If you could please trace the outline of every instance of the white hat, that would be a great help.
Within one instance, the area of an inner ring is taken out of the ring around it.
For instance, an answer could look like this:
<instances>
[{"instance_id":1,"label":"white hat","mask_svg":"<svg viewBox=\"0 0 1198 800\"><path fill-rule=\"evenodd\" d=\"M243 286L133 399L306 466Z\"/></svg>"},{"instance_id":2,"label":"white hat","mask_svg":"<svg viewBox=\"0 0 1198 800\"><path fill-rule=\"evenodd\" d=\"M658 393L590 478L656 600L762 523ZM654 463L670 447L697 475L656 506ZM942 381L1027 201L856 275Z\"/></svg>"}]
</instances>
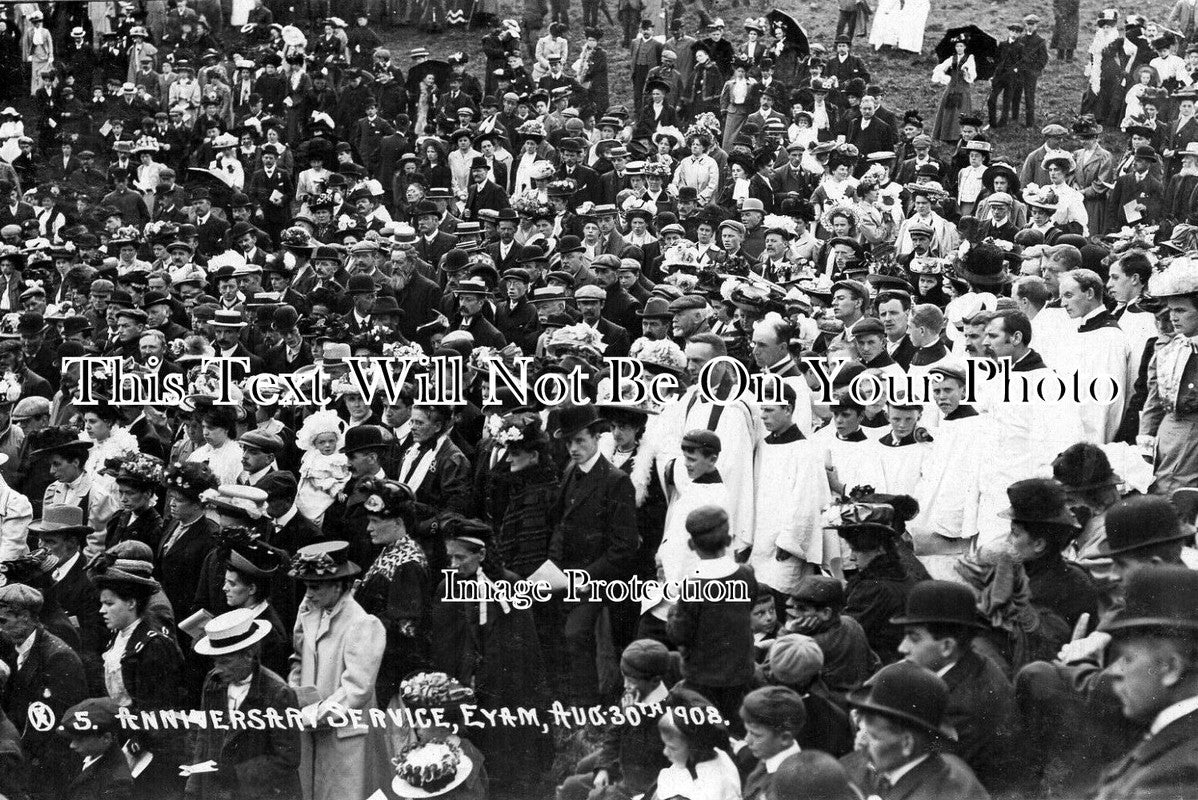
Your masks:
<instances>
[{"instance_id":1,"label":"white hat","mask_svg":"<svg viewBox=\"0 0 1198 800\"><path fill-rule=\"evenodd\" d=\"M228 654L243 650L265 638L271 632L271 623L257 619L255 610L248 608L239 608L213 618L204 627L205 636L194 644L195 652L202 655L213 656Z\"/></svg>"}]
</instances>

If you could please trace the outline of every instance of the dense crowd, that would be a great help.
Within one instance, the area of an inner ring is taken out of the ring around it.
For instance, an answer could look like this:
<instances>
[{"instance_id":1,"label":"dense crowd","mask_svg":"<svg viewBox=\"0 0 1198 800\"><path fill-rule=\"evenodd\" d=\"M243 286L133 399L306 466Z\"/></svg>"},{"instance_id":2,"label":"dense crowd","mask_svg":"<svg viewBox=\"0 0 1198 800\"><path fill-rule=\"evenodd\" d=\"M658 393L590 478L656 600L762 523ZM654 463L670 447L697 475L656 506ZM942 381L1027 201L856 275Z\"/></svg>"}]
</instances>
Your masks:
<instances>
[{"instance_id":1,"label":"dense crowd","mask_svg":"<svg viewBox=\"0 0 1198 800\"><path fill-rule=\"evenodd\" d=\"M842 0L830 49L782 11L744 20L735 42L711 5L584 2L582 38L570 36L570 2L525 2L520 19L502 19L497 3L150 0L140 3L16 3L0 24L0 293L0 798L365 799L400 797L703 800L846 798L1186 797L1198 783L1198 313L1198 58L1192 1L1180 0L1162 23L1108 9L1097 18L1077 117L1037 107L1037 85L1051 58L1074 60L1077 6L1058 0L1051 44L1034 14L1011 22L1001 42L974 28L947 32L930 77L943 91L935 109L888 109L883 91L898 56L855 55L858 36L879 49L922 51L928 3L869 3ZM479 48L450 54L382 48L378 24L478 29ZM581 395L561 404L494 376L522 370L537 386L575 381ZM601 13L623 38L628 74L612 75ZM1042 126L1043 145L1017 153L1001 128ZM985 115L973 112L974 83L990 82ZM613 585L656 586L633 597Z\"/></svg>"}]
</instances>

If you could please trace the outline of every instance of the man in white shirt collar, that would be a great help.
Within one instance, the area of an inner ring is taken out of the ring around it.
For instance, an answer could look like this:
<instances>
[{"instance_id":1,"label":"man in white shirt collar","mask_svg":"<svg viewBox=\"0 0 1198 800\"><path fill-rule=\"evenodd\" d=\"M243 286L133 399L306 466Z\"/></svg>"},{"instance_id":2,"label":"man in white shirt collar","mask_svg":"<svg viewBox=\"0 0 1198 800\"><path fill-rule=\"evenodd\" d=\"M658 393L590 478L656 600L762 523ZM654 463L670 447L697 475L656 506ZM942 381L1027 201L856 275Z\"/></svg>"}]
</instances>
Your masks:
<instances>
[{"instance_id":1,"label":"man in white shirt collar","mask_svg":"<svg viewBox=\"0 0 1198 800\"><path fill-rule=\"evenodd\" d=\"M1198 615L1198 573L1180 565L1144 565L1128 573L1123 580L1125 604L1101 628L1112 637L1114 660L1106 672L1114 679L1113 690L1121 703L1124 717L1148 725L1149 737L1136 746L1127 756L1111 765L1099 780L1096 797L1105 798L1142 796L1146 793L1182 797L1193 793L1193 781L1186 773L1198 735Z\"/></svg>"},{"instance_id":2,"label":"man in white shirt collar","mask_svg":"<svg viewBox=\"0 0 1198 800\"><path fill-rule=\"evenodd\" d=\"M244 471L238 481L244 485L255 486L270 473L278 469L276 458L283 448L283 440L276 435L257 430L252 430L242 435L238 440L242 447L242 464Z\"/></svg>"},{"instance_id":3,"label":"man in white shirt collar","mask_svg":"<svg viewBox=\"0 0 1198 800\"><path fill-rule=\"evenodd\" d=\"M850 706L859 711L867 742L868 765L846 765L854 783L866 789L869 794L881 797L921 796L935 797L982 798L989 796L971 771L959 761L945 759L937 751L937 743L943 736L942 725L948 698L948 687L940 677L913 662L904 660L885 667L872 678L869 685L848 695Z\"/></svg>"},{"instance_id":4,"label":"man in white shirt collar","mask_svg":"<svg viewBox=\"0 0 1198 800\"><path fill-rule=\"evenodd\" d=\"M42 593L31 587L20 583L12 583L0 588L0 633L15 647L17 658L17 670L21 669L27 660L33 647L39 627L38 618L43 602Z\"/></svg>"}]
</instances>

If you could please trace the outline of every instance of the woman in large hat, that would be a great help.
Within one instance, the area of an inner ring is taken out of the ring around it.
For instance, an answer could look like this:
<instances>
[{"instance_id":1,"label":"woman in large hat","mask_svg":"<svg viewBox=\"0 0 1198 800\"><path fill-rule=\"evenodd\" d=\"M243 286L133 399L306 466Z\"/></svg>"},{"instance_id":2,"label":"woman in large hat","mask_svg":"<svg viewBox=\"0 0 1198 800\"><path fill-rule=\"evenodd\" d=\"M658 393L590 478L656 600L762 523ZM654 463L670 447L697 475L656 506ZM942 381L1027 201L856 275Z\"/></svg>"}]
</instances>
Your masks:
<instances>
[{"instance_id":1,"label":"woman in large hat","mask_svg":"<svg viewBox=\"0 0 1198 800\"><path fill-rule=\"evenodd\" d=\"M259 623L267 626L267 633L262 639L260 656L262 665L280 675L287 674L292 649L290 635L272 601L272 593L292 593L292 582L284 576L282 568L289 558L287 552L264 542L244 528L228 528L222 531L222 539L209 558L217 561L220 567L216 571L223 574L222 591L225 603L211 612L227 609L250 609Z\"/></svg>"},{"instance_id":2,"label":"woman in large hat","mask_svg":"<svg viewBox=\"0 0 1198 800\"><path fill-rule=\"evenodd\" d=\"M145 454L131 454L124 457L109 460L104 469L105 474L115 480L117 497L121 508L108 522L106 529L105 547L109 548L124 540L132 539L144 542L153 550L157 550L162 530L162 518L156 506L156 491L164 480L164 464L160 459Z\"/></svg>"},{"instance_id":3,"label":"woman in large hat","mask_svg":"<svg viewBox=\"0 0 1198 800\"><path fill-rule=\"evenodd\" d=\"M55 479L46 489L43 500L43 507L54 505L69 505L81 507L88 522L97 532L103 531L106 524L119 509L115 491L108 487L96 484L84 469L92 443L81 437L74 427L59 426L44 429L34 434L31 440L31 456L43 456L49 463L51 473ZM102 548L103 535L98 533L89 538L89 553L93 554Z\"/></svg>"},{"instance_id":4,"label":"woman in large hat","mask_svg":"<svg viewBox=\"0 0 1198 800\"><path fill-rule=\"evenodd\" d=\"M394 481L371 478L359 483L358 490L365 495L364 507L367 514L367 529L372 545L381 549L364 575L355 597L365 611L381 620L387 633L387 644L376 684L376 693L381 706L389 703L398 691L399 682L404 676L426 665L430 632L428 617L433 581L430 575L429 560L420 544L413 538L417 524L414 495L406 485Z\"/></svg>"},{"instance_id":5,"label":"woman in large hat","mask_svg":"<svg viewBox=\"0 0 1198 800\"><path fill-rule=\"evenodd\" d=\"M88 567L89 577L100 593L101 616L113 637L102 657L104 682L107 695L134 713L177 710L181 700L179 688L182 675L182 658L179 648L149 611L151 597L162 587L152 576L153 566L148 560L124 557L109 550L97 556ZM177 768L184 760L182 739L170 731L146 731L136 735L137 745L153 755L153 760L135 780L135 787L141 796L177 797L182 787Z\"/></svg>"},{"instance_id":6,"label":"woman in large hat","mask_svg":"<svg viewBox=\"0 0 1198 800\"><path fill-rule=\"evenodd\" d=\"M343 541L331 541L302 547L292 559L289 575L306 586L306 595L299 612L294 637L296 655L287 683L296 690L303 713L316 724L301 733L300 780L304 797L313 800L340 800L364 796L391 779L391 766L387 763L382 729L375 727L334 727L329 723L335 707L364 712L377 707L375 685L388 637L384 623L364 610L353 597L352 584L361 569L348 558L349 544Z\"/></svg>"},{"instance_id":7,"label":"woman in large hat","mask_svg":"<svg viewBox=\"0 0 1198 800\"><path fill-rule=\"evenodd\" d=\"M1149 281L1148 294L1166 304L1171 335L1161 334L1168 339L1162 347L1159 343L1153 361L1156 370L1149 370L1148 396L1142 412L1137 444L1152 450L1155 481L1152 492L1167 495L1177 488L1198 485L1198 392L1194 389L1198 367L1191 343L1192 338L1198 335L1198 263L1186 256L1177 256L1161 271L1154 274Z\"/></svg>"},{"instance_id":8,"label":"woman in large hat","mask_svg":"<svg viewBox=\"0 0 1198 800\"><path fill-rule=\"evenodd\" d=\"M205 500L218 488L218 480L206 464L193 462L172 464L166 471L165 484L169 522L162 532L161 544L156 553L158 575L162 578L173 607L183 614L192 608L203 561L216 542L219 532L219 524L205 514Z\"/></svg>"},{"instance_id":9,"label":"woman in large hat","mask_svg":"<svg viewBox=\"0 0 1198 800\"><path fill-rule=\"evenodd\" d=\"M960 137L960 117L972 111L971 87L977 76L976 64L972 55L968 53L966 37L962 34L953 40L953 53L934 68L932 76L932 83L946 86L938 107L933 130L933 138L949 144L956 144Z\"/></svg>"},{"instance_id":10,"label":"woman in large hat","mask_svg":"<svg viewBox=\"0 0 1198 800\"><path fill-rule=\"evenodd\" d=\"M436 520L439 533L445 540L450 560L450 571L437 587L429 624L435 632L431 653L433 667L474 688L478 703L485 708L538 707L548 700L547 676L532 609L518 608L511 602L490 600L466 603L450 600L451 585L472 584L483 587L501 584L511 588L520 577L505 568L498 558L491 525L451 513ZM502 731L493 727L475 739L482 752L493 756L487 760L489 777L500 787L522 782L529 790L551 752L551 744L538 730ZM463 591L453 587L453 595Z\"/></svg>"}]
</instances>

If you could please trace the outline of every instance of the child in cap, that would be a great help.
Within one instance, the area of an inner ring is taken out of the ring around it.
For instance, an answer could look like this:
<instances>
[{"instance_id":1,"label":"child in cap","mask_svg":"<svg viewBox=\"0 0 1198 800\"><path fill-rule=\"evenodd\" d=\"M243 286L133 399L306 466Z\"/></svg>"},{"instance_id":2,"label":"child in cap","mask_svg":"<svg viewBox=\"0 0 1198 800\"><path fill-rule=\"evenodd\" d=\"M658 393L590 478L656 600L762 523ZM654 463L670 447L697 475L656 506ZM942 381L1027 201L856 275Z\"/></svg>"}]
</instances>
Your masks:
<instances>
[{"instance_id":1,"label":"child in cap","mask_svg":"<svg viewBox=\"0 0 1198 800\"><path fill-rule=\"evenodd\" d=\"M73 780L66 796L72 800L98 797L110 800L124 800L132 797L133 779L129 765L123 752L117 715L120 707L116 700L106 697L86 699L67 710L56 732L70 740L70 749L83 758L81 771Z\"/></svg>"},{"instance_id":2,"label":"child in cap","mask_svg":"<svg viewBox=\"0 0 1198 800\"><path fill-rule=\"evenodd\" d=\"M675 670L673 657L664 644L653 639L639 639L630 643L621 654L620 665L625 692L620 705L626 709L635 707L640 713L635 723L630 719L627 725L610 724L601 732L599 749L582 758L575 767L575 773L558 788L558 800L586 800L592 790L615 785L630 796L645 792L653 785L659 772L670 765L662 751L654 708L664 702L668 695L666 681L673 679Z\"/></svg>"}]
</instances>

